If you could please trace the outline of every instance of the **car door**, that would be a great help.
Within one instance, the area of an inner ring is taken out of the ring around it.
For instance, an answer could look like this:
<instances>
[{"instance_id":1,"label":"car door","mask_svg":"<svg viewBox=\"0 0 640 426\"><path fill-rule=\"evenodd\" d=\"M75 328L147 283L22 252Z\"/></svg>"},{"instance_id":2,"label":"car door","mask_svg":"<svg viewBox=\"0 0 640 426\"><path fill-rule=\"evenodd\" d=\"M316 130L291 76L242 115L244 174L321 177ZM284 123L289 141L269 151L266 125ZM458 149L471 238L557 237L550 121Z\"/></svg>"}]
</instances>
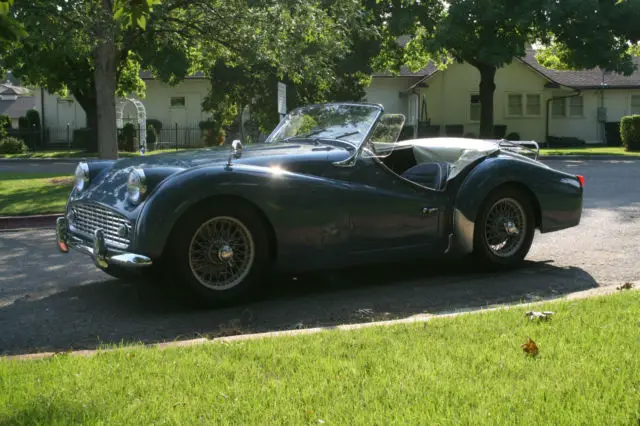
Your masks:
<instances>
[{"instance_id":1,"label":"car door","mask_svg":"<svg viewBox=\"0 0 640 426\"><path fill-rule=\"evenodd\" d=\"M374 158L359 157L350 172L350 190L348 198L349 220L349 254L353 257L365 257L370 260L376 257L384 258L428 255L444 250L446 238L445 231L448 204L446 193L429 189L405 180L381 164Z\"/></svg>"}]
</instances>

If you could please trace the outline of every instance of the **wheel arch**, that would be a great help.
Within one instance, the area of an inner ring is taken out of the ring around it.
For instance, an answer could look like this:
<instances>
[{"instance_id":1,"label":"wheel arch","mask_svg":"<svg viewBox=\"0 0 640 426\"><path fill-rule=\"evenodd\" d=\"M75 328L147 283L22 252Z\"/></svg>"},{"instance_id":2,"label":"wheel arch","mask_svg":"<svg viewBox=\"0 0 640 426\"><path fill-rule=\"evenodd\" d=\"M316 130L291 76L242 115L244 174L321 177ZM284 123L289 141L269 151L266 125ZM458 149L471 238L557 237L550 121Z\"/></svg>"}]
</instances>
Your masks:
<instances>
[{"instance_id":1,"label":"wheel arch","mask_svg":"<svg viewBox=\"0 0 640 426\"><path fill-rule=\"evenodd\" d=\"M272 260L277 259L278 249L278 242L275 230L273 225L264 211L257 204L246 198L235 194L216 194L204 198L194 203L178 216L174 222L169 233L163 249L163 255L166 251L169 243L178 229L181 221L194 211L201 208L206 205L213 203L229 203L231 202L241 204L255 212L260 219L266 230L269 241L269 253Z\"/></svg>"},{"instance_id":2,"label":"wheel arch","mask_svg":"<svg viewBox=\"0 0 640 426\"><path fill-rule=\"evenodd\" d=\"M508 188L512 188L523 193L531 203L534 213L535 228L540 228L542 223L542 212L540 202L537 196L530 186L521 181L513 180L507 180L496 184L482 192L481 196L475 199L479 201L473 204L459 205L457 201L453 213L454 234L459 248L465 253L472 253L474 246L474 237L476 220L479 213L486 200L495 192Z\"/></svg>"}]
</instances>

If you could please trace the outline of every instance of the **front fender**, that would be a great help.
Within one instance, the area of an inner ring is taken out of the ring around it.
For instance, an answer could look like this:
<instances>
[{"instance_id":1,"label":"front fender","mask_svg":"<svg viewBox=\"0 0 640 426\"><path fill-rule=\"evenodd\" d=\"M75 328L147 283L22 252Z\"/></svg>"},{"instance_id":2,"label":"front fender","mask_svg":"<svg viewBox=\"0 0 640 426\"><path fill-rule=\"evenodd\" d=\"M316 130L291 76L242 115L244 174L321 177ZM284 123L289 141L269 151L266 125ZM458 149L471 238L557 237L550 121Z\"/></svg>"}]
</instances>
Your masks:
<instances>
[{"instance_id":1,"label":"front fender","mask_svg":"<svg viewBox=\"0 0 640 426\"><path fill-rule=\"evenodd\" d=\"M209 198L217 196L234 196L242 198L256 205L265 215L275 228L286 225L288 221L296 221L296 217L303 208L295 203L303 204L301 196L312 192L320 203L324 193L329 200L326 188L336 189L337 182L322 178L289 172L269 167L242 165L234 165L230 167L217 166L189 169L171 176L159 184L155 191L145 202L137 222L135 244L137 251L153 258L161 255L172 230L181 216L197 204Z\"/></svg>"},{"instance_id":2,"label":"front fender","mask_svg":"<svg viewBox=\"0 0 640 426\"><path fill-rule=\"evenodd\" d=\"M579 224L582 207L582 190L575 176L548 167L528 160L522 160L505 154L485 159L466 176L455 197L453 226L456 239L463 252L470 253L473 249L473 238L476 218L484 201L493 190L504 184L518 184L526 187L534 198L535 207L539 208L540 232L550 232Z\"/></svg>"}]
</instances>

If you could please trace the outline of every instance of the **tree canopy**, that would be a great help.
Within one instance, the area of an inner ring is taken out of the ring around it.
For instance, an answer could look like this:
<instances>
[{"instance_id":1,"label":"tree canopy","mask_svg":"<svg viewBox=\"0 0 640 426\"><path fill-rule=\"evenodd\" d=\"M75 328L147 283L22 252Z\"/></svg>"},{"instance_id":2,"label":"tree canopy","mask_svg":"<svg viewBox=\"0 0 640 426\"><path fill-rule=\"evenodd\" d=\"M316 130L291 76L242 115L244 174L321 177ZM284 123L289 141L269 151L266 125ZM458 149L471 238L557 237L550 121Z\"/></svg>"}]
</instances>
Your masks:
<instances>
[{"instance_id":1,"label":"tree canopy","mask_svg":"<svg viewBox=\"0 0 640 426\"><path fill-rule=\"evenodd\" d=\"M638 0L564 0L560 2L553 0L458 0L428 0L419 2L396 0L380 0L388 5L386 32L391 35L409 34L411 39L400 53L388 56L389 62L404 63L415 69L425 65L430 60L443 67L452 61L468 63L478 69L480 76L479 90L481 106L480 137L493 137L493 94L495 90L495 76L497 69L511 63L514 57L525 57L525 46L529 43L541 42L549 48L540 54L541 62L548 65L578 68L591 68L599 66L604 69L628 74L634 70L628 40L637 39L640 29L627 18L638 14L639 6Z\"/></svg>"}]
</instances>

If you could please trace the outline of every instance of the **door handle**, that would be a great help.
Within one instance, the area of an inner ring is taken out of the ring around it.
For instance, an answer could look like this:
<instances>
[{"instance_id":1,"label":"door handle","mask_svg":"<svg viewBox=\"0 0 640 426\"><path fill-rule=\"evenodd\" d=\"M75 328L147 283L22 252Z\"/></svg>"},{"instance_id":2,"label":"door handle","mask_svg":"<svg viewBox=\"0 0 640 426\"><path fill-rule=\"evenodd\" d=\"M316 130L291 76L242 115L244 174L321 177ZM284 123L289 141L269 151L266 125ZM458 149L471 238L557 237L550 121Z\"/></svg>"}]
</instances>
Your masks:
<instances>
[{"instance_id":1,"label":"door handle","mask_svg":"<svg viewBox=\"0 0 640 426\"><path fill-rule=\"evenodd\" d=\"M426 207L422 209L422 214L425 215L430 215L435 214L438 210L438 208L430 208Z\"/></svg>"}]
</instances>

